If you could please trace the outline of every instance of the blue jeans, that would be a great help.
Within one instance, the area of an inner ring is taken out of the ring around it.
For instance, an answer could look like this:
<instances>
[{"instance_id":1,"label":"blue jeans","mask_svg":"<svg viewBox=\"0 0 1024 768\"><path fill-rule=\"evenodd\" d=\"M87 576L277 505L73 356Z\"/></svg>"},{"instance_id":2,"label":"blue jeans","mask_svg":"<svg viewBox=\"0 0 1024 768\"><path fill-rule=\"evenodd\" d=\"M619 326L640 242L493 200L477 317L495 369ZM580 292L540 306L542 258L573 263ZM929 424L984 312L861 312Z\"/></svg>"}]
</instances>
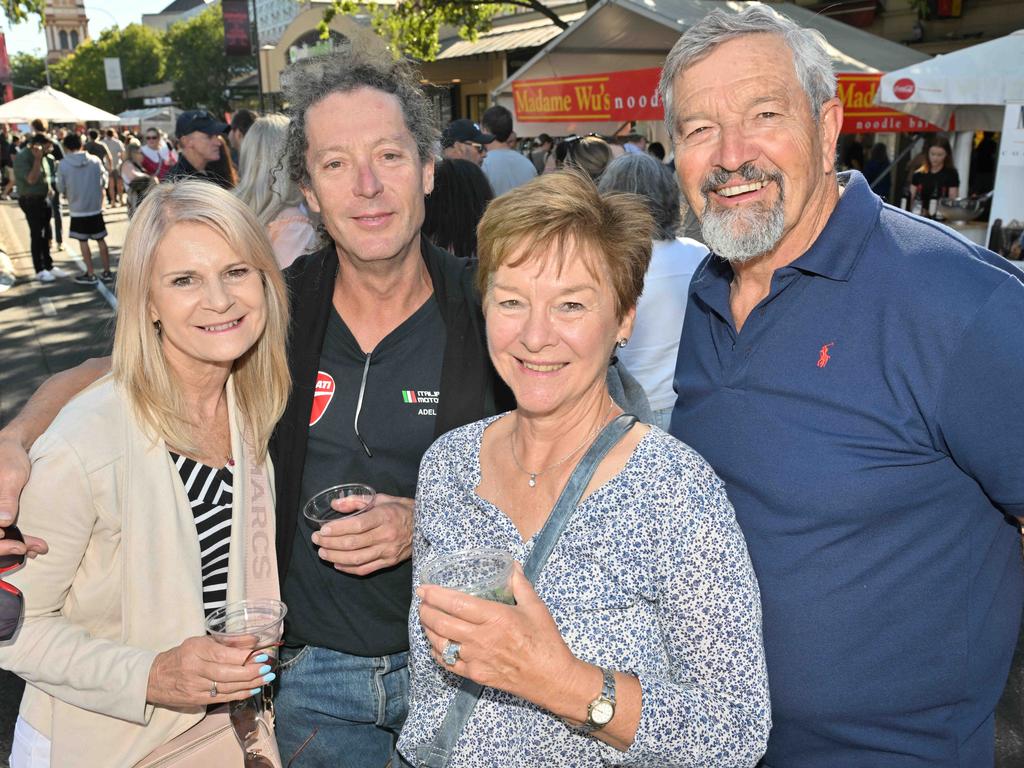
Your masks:
<instances>
[{"instance_id":1,"label":"blue jeans","mask_svg":"<svg viewBox=\"0 0 1024 768\"><path fill-rule=\"evenodd\" d=\"M280 685L275 697L276 735L282 759L286 763L316 728L315 735L292 765L296 768L383 768L391 759L394 768L403 767L395 749L398 733L406 718L409 692L408 653L404 652L381 657L361 657L313 646L301 648L283 648L281 655Z\"/></svg>"}]
</instances>

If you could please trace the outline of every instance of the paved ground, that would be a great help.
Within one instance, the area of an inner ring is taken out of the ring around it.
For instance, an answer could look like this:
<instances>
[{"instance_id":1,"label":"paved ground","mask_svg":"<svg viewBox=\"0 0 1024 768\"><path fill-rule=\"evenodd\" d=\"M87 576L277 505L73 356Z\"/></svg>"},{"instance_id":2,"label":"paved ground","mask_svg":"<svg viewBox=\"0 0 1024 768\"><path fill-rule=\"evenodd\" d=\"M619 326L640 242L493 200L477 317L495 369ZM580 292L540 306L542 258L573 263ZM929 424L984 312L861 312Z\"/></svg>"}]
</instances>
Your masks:
<instances>
[{"instance_id":1,"label":"paved ground","mask_svg":"<svg viewBox=\"0 0 1024 768\"><path fill-rule=\"evenodd\" d=\"M35 281L28 245L28 231L22 214L16 203L4 200L0 205L0 249L10 257L18 281L0 296L0 347L2 354L0 369L0 426L6 424L18 411L39 384L51 374L78 364L87 358L109 354L113 331L113 309L101 289L77 285L68 278L47 285ZM18 678L0 670L0 768L6 768L11 736L23 685ZM116 264L127 225L126 209L118 208L106 214L112 258ZM55 264L73 273L77 271L78 245L72 242L68 251L54 251ZM92 248L98 266L98 253Z\"/></svg>"}]
</instances>

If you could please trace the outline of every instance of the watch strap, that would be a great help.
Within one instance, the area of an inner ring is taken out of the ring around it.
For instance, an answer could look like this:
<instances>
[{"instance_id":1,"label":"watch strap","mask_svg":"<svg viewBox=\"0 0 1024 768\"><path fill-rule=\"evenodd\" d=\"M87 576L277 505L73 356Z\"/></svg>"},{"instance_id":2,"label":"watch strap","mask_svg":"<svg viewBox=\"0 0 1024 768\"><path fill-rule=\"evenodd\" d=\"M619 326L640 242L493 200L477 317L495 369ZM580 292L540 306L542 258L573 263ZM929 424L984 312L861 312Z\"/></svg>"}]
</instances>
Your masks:
<instances>
[{"instance_id":1,"label":"watch strap","mask_svg":"<svg viewBox=\"0 0 1024 768\"><path fill-rule=\"evenodd\" d=\"M588 718L580 727L581 731L586 734L592 733L606 726L608 721L604 723L598 723L593 720L592 714L594 709L600 702L605 701L609 702L612 708L613 718L616 704L616 686L614 673L607 668L601 667L602 675L602 688L599 696L592 701L588 707Z\"/></svg>"}]
</instances>

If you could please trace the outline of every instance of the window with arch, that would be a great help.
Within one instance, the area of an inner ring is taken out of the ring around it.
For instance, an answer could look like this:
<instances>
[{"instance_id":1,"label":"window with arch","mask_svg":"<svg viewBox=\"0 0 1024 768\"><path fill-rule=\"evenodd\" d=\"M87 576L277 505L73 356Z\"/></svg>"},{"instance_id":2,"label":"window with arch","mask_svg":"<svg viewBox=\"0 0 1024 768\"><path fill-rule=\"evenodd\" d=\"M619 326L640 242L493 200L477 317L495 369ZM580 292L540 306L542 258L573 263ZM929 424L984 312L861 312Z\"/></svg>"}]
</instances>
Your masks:
<instances>
[{"instance_id":1,"label":"window with arch","mask_svg":"<svg viewBox=\"0 0 1024 768\"><path fill-rule=\"evenodd\" d=\"M77 31L73 30L70 34L71 49L74 50L76 49L79 43L79 36Z\"/></svg>"},{"instance_id":2,"label":"window with arch","mask_svg":"<svg viewBox=\"0 0 1024 768\"><path fill-rule=\"evenodd\" d=\"M67 50L69 47L69 43L67 31L63 30L59 30L59 34L60 50Z\"/></svg>"}]
</instances>

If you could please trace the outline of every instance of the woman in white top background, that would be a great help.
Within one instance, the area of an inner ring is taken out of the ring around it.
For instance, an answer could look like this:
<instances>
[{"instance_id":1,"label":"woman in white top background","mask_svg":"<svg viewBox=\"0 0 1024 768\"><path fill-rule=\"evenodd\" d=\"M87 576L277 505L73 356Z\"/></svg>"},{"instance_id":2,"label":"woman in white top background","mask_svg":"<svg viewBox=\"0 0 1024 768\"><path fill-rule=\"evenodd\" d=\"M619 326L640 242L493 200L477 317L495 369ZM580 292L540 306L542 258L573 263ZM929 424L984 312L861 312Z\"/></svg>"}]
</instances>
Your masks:
<instances>
[{"instance_id":1,"label":"woman in white top background","mask_svg":"<svg viewBox=\"0 0 1024 768\"><path fill-rule=\"evenodd\" d=\"M648 155L627 153L611 162L600 179L599 189L602 193L625 192L637 194L644 198L655 220L655 230L651 262L645 276L644 289L638 301L635 326L628 345L617 351L618 357L643 388L648 398L656 425L667 431L675 398L673 378L690 282L697 267L708 253L708 248L696 240L675 236L680 223L680 195L677 182L670 170Z\"/></svg>"}]
</instances>

